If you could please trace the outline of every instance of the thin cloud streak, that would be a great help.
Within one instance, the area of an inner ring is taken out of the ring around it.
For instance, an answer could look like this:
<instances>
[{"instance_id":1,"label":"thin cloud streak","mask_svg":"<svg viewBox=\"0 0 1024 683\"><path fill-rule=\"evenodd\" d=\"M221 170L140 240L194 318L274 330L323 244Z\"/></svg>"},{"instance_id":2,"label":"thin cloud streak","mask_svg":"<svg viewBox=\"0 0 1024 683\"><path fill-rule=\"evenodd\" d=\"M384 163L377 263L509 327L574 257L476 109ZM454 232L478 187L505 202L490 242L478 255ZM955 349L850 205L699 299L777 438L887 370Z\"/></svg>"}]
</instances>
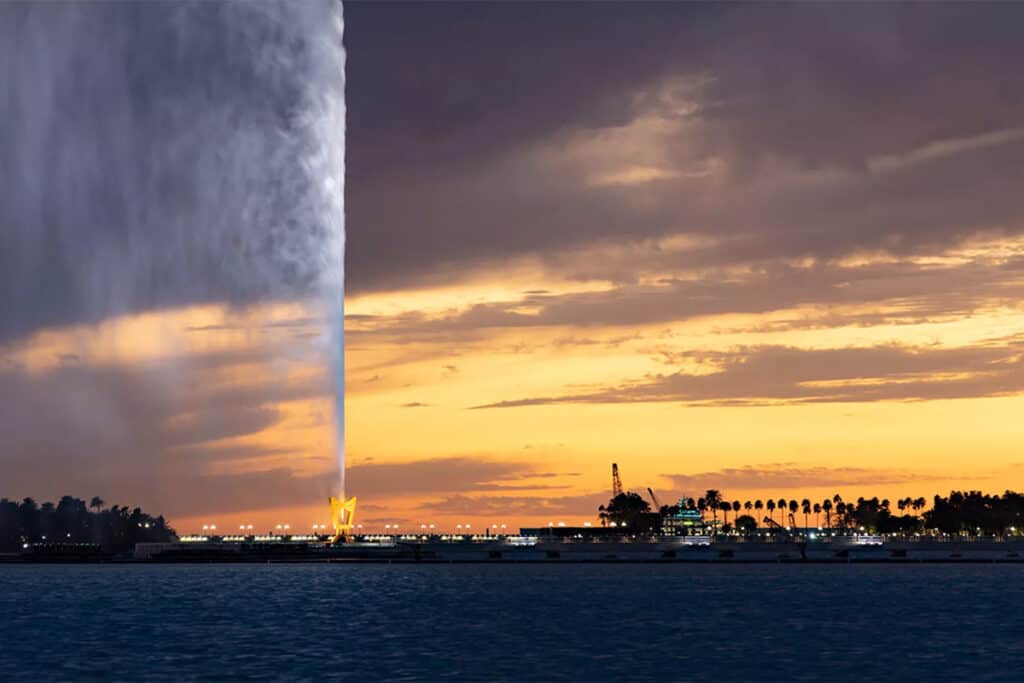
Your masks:
<instances>
[{"instance_id":1,"label":"thin cloud streak","mask_svg":"<svg viewBox=\"0 0 1024 683\"><path fill-rule=\"evenodd\" d=\"M708 489L745 490L785 489L790 491L811 488L830 488L844 489L855 486L871 487L892 485L945 478L937 475L908 470L855 467L803 466L793 463L775 463L762 465L751 465L690 474L666 474L661 476L670 481L673 488L678 491L687 492L692 496L698 496Z\"/></svg>"},{"instance_id":2,"label":"thin cloud streak","mask_svg":"<svg viewBox=\"0 0 1024 683\"><path fill-rule=\"evenodd\" d=\"M691 406L753 406L795 404L890 401L918 401L1010 395L1024 391L1024 344L1019 340L1001 345L953 348L909 347L895 345L836 349L805 349L781 346L742 347L722 352L684 352L676 358L709 365L708 371L700 373L681 371L668 375L659 375L594 392L507 400L476 406L472 409L509 408L558 404L676 402Z\"/></svg>"}]
</instances>

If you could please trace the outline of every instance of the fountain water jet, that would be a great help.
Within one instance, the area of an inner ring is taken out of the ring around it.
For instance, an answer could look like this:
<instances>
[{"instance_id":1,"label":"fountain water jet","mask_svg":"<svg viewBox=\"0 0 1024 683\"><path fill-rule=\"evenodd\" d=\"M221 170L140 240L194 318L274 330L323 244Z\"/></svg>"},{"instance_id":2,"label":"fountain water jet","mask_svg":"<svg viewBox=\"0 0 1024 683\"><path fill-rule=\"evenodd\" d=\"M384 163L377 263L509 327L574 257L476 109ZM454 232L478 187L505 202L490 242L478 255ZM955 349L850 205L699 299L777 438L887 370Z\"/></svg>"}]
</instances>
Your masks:
<instances>
[{"instance_id":1,"label":"fountain water jet","mask_svg":"<svg viewBox=\"0 0 1024 683\"><path fill-rule=\"evenodd\" d=\"M181 1L173 3L0 3L0 63L5 64L9 95L0 99L5 125L0 127L0 168L5 170L0 196L5 218L0 240L0 344L16 343L43 329L93 324L138 313L215 306L231 313L297 302L322 323L321 346L308 350L304 337L292 337L285 352L303 354L321 366L328 357L336 399L336 454L341 478L330 492L344 492L344 183L345 83L344 19L340 0L268 1L253 3ZM168 428L198 414L211 425L227 424L236 404L216 401L179 407L172 397L200 397L179 381L191 360L184 351L164 362L178 367L140 381L139 394L170 414L155 409L142 416L153 421L140 426L134 409L141 400L104 403L98 387L94 400L78 401L79 410L96 413L82 422L81 432L107 445L98 425L109 424L113 443L127 443L138 433L145 457L175 461L174 443L161 438ZM275 399L269 392L249 410L254 415ZM308 489L312 499L323 486L319 480ZM80 364L90 361L83 345ZM258 322L245 332L263 332ZM138 468L148 476L157 468Z\"/></svg>"}]
</instances>

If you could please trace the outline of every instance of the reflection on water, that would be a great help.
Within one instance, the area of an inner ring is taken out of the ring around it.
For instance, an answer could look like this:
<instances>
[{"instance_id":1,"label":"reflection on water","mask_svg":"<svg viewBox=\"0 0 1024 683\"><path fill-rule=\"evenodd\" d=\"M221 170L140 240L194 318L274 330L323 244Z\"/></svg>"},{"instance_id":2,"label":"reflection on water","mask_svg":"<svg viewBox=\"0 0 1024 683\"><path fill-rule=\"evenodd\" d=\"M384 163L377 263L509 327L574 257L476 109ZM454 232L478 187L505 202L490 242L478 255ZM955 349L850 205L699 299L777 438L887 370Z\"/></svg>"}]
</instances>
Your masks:
<instances>
[{"instance_id":1,"label":"reflection on water","mask_svg":"<svg viewBox=\"0 0 1024 683\"><path fill-rule=\"evenodd\" d=\"M1010 565L866 566L438 565L175 565L171 566L0 566L0 681L71 679L174 680L212 678L223 680L331 679L578 680L645 679L790 680L794 679L1019 680L1024 669L1024 629L1019 622L1024 603L1024 568Z\"/></svg>"}]
</instances>

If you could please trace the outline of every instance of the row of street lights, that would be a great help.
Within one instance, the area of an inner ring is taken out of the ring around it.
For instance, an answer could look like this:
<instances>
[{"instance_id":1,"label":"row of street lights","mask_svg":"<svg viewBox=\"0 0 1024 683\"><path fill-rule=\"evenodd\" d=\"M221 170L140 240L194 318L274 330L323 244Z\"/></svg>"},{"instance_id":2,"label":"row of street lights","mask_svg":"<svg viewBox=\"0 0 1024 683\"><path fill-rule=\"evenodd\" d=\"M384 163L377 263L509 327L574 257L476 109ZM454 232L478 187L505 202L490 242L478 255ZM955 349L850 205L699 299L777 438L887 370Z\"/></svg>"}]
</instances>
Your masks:
<instances>
[{"instance_id":1,"label":"row of street lights","mask_svg":"<svg viewBox=\"0 0 1024 683\"><path fill-rule=\"evenodd\" d=\"M483 526L485 533L489 530L493 533L505 533L508 529L507 524L492 523L489 527ZM457 532L472 532L473 526L469 523L457 523L455 527ZM329 525L313 523L311 526L314 533L326 533ZM419 525L420 530L424 532L437 530L437 525L424 523ZM279 533L290 532L290 524L276 524L275 531ZM206 533L216 532L218 528L216 524L203 524L202 531ZM385 531L397 533L400 529L400 524L384 524ZM240 532L252 532L255 526L251 524L241 524L238 528ZM365 525L357 524L356 528L360 533ZM562 527L566 526L564 522L558 522L557 526ZM549 522L548 527L556 526L554 522ZM592 526L588 521L584 526Z\"/></svg>"}]
</instances>

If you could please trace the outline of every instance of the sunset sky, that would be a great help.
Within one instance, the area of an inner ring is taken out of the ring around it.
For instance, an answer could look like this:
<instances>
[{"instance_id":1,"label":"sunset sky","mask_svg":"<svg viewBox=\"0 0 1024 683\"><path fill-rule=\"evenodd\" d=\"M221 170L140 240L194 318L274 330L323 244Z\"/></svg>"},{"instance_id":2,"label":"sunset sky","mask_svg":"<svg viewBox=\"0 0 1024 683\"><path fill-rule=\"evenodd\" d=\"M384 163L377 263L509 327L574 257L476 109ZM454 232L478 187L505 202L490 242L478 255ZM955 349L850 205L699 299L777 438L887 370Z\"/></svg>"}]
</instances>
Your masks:
<instances>
[{"instance_id":1,"label":"sunset sky","mask_svg":"<svg viewBox=\"0 0 1024 683\"><path fill-rule=\"evenodd\" d=\"M627 490L654 489L663 503L718 487L728 499L929 496L955 488L1024 489L1024 74L1024 6L1007 4L445 4L345 4L346 90L346 493L358 496L364 525L582 523L609 497L611 462L618 462ZM71 297L85 283L104 293L128 243L152 243L132 225L115 234L87 217L102 199L60 192L75 181L45 165L37 176L1 132L0 162L55 185L42 204L68 202L67 230L35 243L24 235L47 233L46 212L11 211L0 241L0 497L50 499L68 493L165 513L176 527L325 523L336 480L332 391L322 311L291 289L237 283L192 289L190 282L219 281L232 256L193 259L186 273L158 256L173 240L153 242L146 285L175 293L126 298L124 305L94 309ZM227 252L238 247L226 238L211 244ZM174 211L192 195L156 207Z\"/></svg>"}]
</instances>

